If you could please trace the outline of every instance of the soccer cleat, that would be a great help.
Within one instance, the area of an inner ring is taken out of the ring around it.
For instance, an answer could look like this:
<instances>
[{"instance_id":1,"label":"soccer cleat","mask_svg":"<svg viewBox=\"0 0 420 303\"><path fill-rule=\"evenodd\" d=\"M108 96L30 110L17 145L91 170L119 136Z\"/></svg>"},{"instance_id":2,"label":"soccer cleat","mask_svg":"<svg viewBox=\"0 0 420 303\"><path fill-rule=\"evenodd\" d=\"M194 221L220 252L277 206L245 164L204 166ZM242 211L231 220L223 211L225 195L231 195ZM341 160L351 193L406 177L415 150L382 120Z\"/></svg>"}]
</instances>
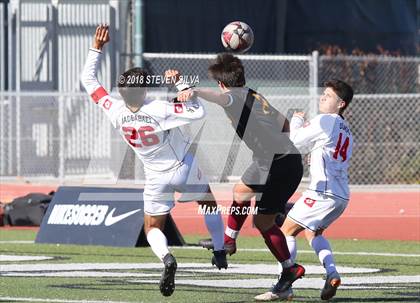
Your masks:
<instances>
[{"instance_id":1,"label":"soccer cleat","mask_svg":"<svg viewBox=\"0 0 420 303\"><path fill-rule=\"evenodd\" d=\"M177 264L176 260L172 254L168 253L163 259L164 266L164 270L161 277L159 286L161 294L164 296L171 296L173 293L175 289L175 273L177 268Z\"/></svg>"},{"instance_id":2,"label":"soccer cleat","mask_svg":"<svg viewBox=\"0 0 420 303\"><path fill-rule=\"evenodd\" d=\"M226 252L225 250L221 250L219 251L213 251L212 264L213 265L215 265L219 270L222 268L223 268L227 269L228 265L226 257Z\"/></svg>"},{"instance_id":3,"label":"soccer cleat","mask_svg":"<svg viewBox=\"0 0 420 303\"><path fill-rule=\"evenodd\" d=\"M340 285L341 284L341 280L338 274L339 273L333 273L329 275L327 275L326 281L323 288L321 292L321 299L324 300L328 300L335 296L337 289Z\"/></svg>"},{"instance_id":4,"label":"soccer cleat","mask_svg":"<svg viewBox=\"0 0 420 303\"><path fill-rule=\"evenodd\" d=\"M236 253L236 242L234 239L233 241L227 242L224 243L224 248L227 254L231 255L230 256Z\"/></svg>"},{"instance_id":5,"label":"soccer cleat","mask_svg":"<svg viewBox=\"0 0 420 303\"><path fill-rule=\"evenodd\" d=\"M298 279L303 277L305 273L305 271L304 267L300 265L295 263L292 267L283 269L283 271L279 280L273 287L272 292L277 293L282 293L290 289L294 281Z\"/></svg>"},{"instance_id":6,"label":"soccer cleat","mask_svg":"<svg viewBox=\"0 0 420 303\"><path fill-rule=\"evenodd\" d=\"M291 301L293 298L293 293L292 288L289 288L289 289L285 291L280 293L274 292L274 290L255 296L254 299L257 301L271 301L280 300Z\"/></svg>"},{"instance_id":7,"label":"soccer cleat","mask_svg":"<svg viewBox=\"0 0 420 303\"><path fill-rule=\"evenodd\" d=\"M208 249L209 250L214 248L213 244L212 239L202 239L200 240L199 240L198 244L204 248Z\"/></svg>"},{"instance_id":8,"label":"soccer cleat","mask_svg":"<svg viewBox=\"0 0 420 303\"><path fill-rule=\"evenodd\" d=\"M236 241L232 241L234 242L225 242L224 245L225 250L227 254L232 255L235 253L236 253ZM211 239L202 239L200 240L199 240L198 244L204 248L208 249L208 250L212 249L213 250L214 248L213 243Z\"/></svg>"}]
</instances>

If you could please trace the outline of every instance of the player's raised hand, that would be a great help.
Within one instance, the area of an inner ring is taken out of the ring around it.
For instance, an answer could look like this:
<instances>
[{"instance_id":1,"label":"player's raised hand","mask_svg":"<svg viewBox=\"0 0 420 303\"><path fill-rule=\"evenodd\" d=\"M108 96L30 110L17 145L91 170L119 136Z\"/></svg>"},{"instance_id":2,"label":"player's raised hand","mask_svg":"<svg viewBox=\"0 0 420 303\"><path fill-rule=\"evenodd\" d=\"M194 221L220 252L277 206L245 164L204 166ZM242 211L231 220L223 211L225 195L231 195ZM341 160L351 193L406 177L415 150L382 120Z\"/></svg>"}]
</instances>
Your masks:
<instances>
[{"instance_id":1,"label":"player's raised hand","mask_svg":"<svg viewBox=\"0 0 420 303\"><path fill-rule=\"evenodd\" d=\"M181 102L185 102L191 100L194 96L194 90L192 89L188 89L183 91L178 92L177 99L177 100Z\"/></svg>"},{"instance_id":2,"label":"player's raised hand","mask_svg":"<svg viewBox=\"0 0 420 303\"><path fill-rule=\"evenodd\" d=\"M100 24L96 29L96 30L93 43L93 48L100 50L102 50L103 46L110 40L109 31L109 26L106 24Z\"/></svg>"},{"instance_id":3,"label":"player's raised hand","mask_svg":"<svg viewBox=\"0 0 420 303\"><path fill-rule=\"evenodd\" d=\"M293 116L295 117L299 117L304 119L305 117L305 113L303 112L294 112Z\"/></svg>"},{"instance_id":4,"label":"player's raised hand","mask_svg":"<svg viewBox=\"0 0 420 303\"><path fill-rule=\"evenodd\" d=\"M166 79L167 78L172 78L174 79L170 82L174 84L179 81L180 77L180 74L178 70L168 69L170 70L166 70L164 75Z\"/></svg>"}]
</instances>

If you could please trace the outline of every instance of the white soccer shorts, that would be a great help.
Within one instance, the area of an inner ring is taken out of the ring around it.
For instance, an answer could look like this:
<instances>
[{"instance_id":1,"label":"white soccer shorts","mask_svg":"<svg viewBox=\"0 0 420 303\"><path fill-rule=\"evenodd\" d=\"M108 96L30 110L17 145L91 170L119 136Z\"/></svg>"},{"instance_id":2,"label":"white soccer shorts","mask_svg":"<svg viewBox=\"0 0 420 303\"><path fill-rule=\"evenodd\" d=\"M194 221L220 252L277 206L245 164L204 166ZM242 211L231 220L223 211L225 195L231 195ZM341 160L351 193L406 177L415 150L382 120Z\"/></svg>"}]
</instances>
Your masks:
<instances>
[{"instance_id":1,"label":"white soccer shorts","mask_svg":"<svg viewBox=\"0 0 420 303\"><path fill-rule=\"evenodd\" d=\"M348 204L348 200L346 200L317 193L312 192L309 194L305 191L301 198L297 201L289 212L287 216L290 219L301 226L315 232L320 229L325 229L335 221L344 211Z\"/></svg>"},{"instance_id":2,"label":"white soccer shorts","mask_svg":"<svg viewBox=\"0 0 420 303\"><path fill-rule=\"evenodd\" d=\"M182 193L182 195L178 201L181 202L198 201L205 198L209 190L209 186L207 178L201 173L196 160L191 154L187 154L184 159L183 164L174 170L156 173L146 172L146 182L143 195L144 203L144 213L153 216L168 214L174 206L174 191Z\"/></svg>"}]
</instances>

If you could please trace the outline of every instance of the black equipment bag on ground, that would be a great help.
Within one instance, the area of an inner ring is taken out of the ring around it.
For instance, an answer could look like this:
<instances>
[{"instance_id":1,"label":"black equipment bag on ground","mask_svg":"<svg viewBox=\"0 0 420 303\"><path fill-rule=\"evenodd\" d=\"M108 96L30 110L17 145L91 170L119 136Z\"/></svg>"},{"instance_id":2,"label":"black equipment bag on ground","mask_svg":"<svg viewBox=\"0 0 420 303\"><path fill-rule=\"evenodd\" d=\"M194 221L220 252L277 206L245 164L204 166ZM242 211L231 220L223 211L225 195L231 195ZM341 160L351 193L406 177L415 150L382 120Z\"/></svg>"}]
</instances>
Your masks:
<instances>
[{"instance_id":1,"label":"black equipment bag on ground","mask_svg":"<svg viewBox=\"0 0 420 303\"><path fill-rule=\"evenodd\" d=\"M16 198L10 203L4 205L4 225L19 226L39 226L41 223L44 215L53 196L54 192L50 192L49 194L35 193L31 193L25 196Z\"/></svg>"}]
</instances>

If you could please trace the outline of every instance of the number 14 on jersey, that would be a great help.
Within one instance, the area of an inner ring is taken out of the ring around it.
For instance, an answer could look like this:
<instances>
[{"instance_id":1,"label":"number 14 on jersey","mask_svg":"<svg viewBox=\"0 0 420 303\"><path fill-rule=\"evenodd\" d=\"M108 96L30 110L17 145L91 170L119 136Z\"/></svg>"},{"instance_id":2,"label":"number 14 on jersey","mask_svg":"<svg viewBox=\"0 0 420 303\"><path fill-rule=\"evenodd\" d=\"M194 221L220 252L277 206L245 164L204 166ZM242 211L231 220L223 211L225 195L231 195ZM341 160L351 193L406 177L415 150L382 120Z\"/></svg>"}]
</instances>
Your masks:
<instances>
[{"instance_id":1,"label":"number 14 on jersey","mask_svg":"<svg viewBox=\"0 0 420 303\"><path fill-rule=\"evenodd\" d=\"M347 152L349 145L349 141L350 143L349 137L345 137L344 142L342 142L343 140L343 135L344 134L340 133L338 139L335 150L333 156L334 159L338 160L339 155L340 156L342 160L342 162L346 161L347 157Z\"/></svg>"}]
</instances>

